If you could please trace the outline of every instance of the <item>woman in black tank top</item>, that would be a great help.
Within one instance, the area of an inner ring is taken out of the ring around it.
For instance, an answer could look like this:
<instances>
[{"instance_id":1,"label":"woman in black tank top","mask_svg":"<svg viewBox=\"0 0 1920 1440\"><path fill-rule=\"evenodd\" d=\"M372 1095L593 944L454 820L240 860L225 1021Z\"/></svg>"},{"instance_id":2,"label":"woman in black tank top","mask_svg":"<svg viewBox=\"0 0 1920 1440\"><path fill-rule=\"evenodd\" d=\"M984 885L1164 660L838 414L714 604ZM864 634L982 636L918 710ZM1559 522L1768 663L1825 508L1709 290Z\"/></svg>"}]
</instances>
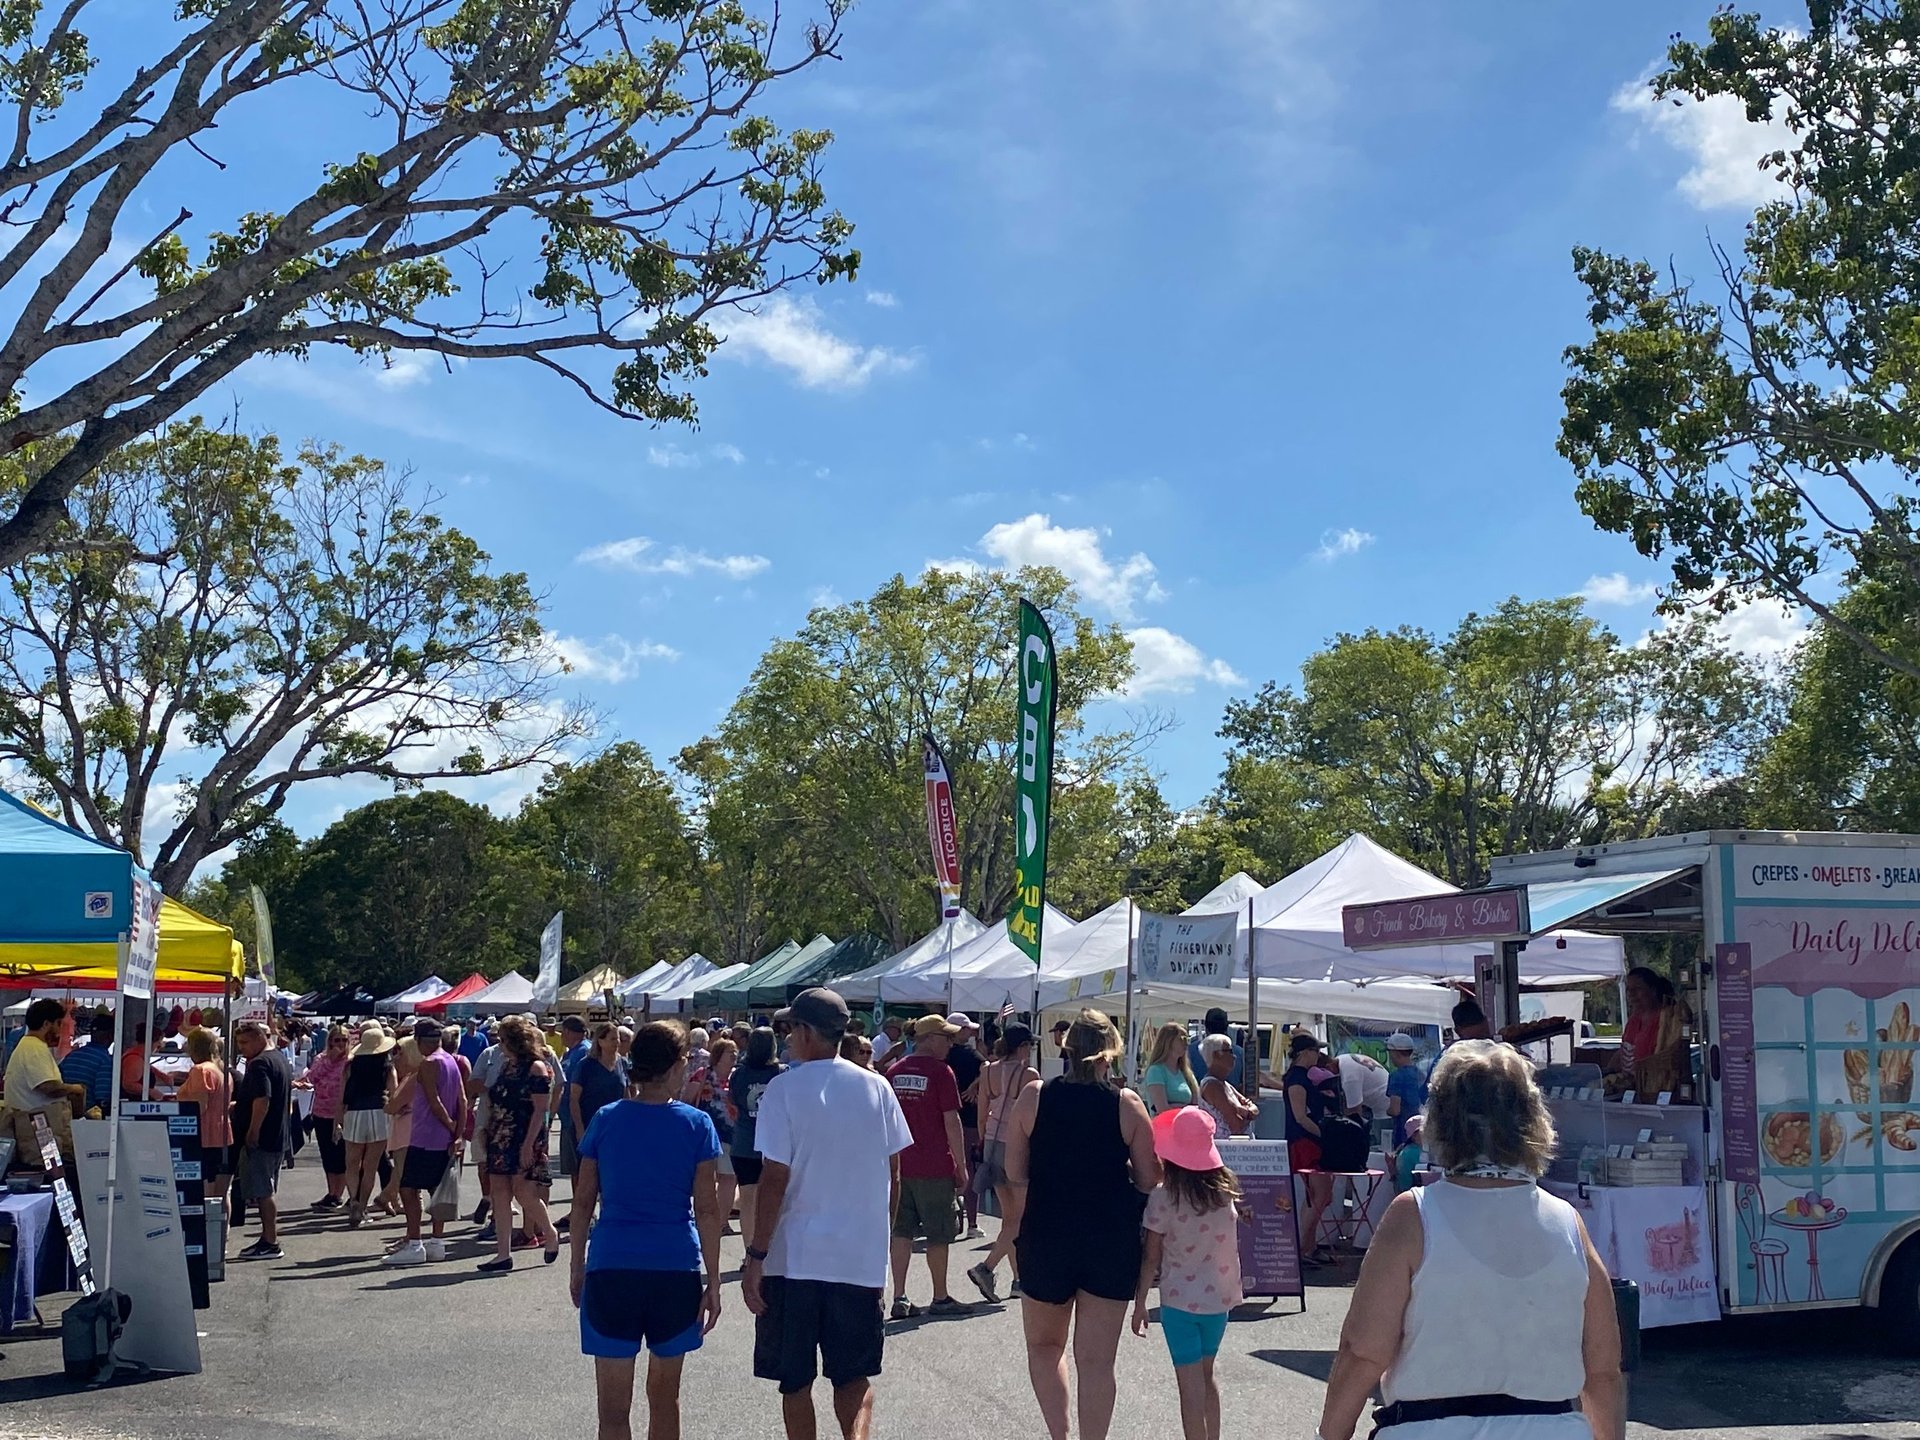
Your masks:
<instances>
[{"instance_id":1,"label":"woman in black tank top","mask_svg":"<svg viewBox=\"0 0 1920 1440\"><path fill-rule=\"evenodd\" d=\"M1085 1440L1106 1440L1115 1401L1114 1358L1141 1264L1140 1225L1146 1196L1160 1181L1149 1116L1138 1095L1117 1087L1109 1072L1123 1045L1113 1023L1100 1012L1085 1009L1066 1035L1067 1074L1025 1091L1017 1103L1007 1139L1005 1169L1024 1196L1016 1245L1031 1380L1052 1440L1065 1440L1070 1430L1066 1355L1070 1334L1078 1367L1079 1435Z\"/></svg>"}]
</instances>

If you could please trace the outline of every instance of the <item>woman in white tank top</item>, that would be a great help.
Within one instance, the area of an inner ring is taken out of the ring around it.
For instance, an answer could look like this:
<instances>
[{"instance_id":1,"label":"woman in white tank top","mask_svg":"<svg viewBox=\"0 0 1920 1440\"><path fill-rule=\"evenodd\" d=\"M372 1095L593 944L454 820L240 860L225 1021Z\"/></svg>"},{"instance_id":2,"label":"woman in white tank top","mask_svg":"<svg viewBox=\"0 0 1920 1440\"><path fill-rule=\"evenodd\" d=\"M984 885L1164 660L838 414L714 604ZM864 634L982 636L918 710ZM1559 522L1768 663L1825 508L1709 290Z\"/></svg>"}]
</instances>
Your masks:
<instances>
[{"instance_id":1,"label":"woman in white tank top","mask_svg":"<svg viewBox=\"0 0 1920 1440\"><path fill-rule=\"evenodd\" d=\"M1619 1338L1609 1278L1574 1208L1537 1188L1554 1148L1553 1127L1527 1061L1517 1052L1488 1040L1451 1046L1435 1071L1425 1113L1424 1144L1448 1177L1395 1199L1366 1254L1327 1390L1320 1430L1323 1440L1351 1440L1370 1391L1379 1384L1383 1403L1373 1418L1382 1440L1624 1440L1624 1407Z\"/></svg>"}]
</instances>

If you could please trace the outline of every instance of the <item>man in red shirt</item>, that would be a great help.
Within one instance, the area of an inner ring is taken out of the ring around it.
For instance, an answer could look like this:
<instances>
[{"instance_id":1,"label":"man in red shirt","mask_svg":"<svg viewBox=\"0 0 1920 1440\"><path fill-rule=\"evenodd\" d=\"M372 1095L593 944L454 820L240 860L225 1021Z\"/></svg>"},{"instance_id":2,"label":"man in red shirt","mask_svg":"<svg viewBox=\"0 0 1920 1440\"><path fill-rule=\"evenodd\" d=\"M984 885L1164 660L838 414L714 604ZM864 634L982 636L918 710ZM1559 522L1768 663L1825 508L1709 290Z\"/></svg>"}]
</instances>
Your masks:
<instances>
[{"instance_id":1,"label":"man in red shirt","mask_svg":"<svg viewBox=\"0 0 1920 1440\"><path fill-rule=\"evenodd\" d=\"M958 1234L956 1202L967 1181L958 1085L946 1059L953 1039L962 1031L935 1014L919 1019L912 1028L915 1051L888 1068L887 1076L908 1123L913 1143L900 1157L900 1198L892 1232L891 1261L896 1293L889 1316L898 1321L923 1313L905 1298L913 1241L924 1238L933 1291L931 1314L950 1314L965 1309L947 1293L948 1249Z\"/></svg>"}]
</instances>

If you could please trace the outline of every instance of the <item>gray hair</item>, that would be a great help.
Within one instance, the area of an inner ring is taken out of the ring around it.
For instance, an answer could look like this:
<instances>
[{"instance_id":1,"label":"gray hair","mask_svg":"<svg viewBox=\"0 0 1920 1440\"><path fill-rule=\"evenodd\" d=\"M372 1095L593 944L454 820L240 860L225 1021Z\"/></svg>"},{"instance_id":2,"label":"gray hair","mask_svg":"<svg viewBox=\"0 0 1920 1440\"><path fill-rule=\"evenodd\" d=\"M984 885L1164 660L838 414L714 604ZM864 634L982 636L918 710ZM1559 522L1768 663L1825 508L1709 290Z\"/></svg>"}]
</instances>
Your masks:
<instances>
[{"instance_id":1,"label":"gray hair","mask_svg":"<svg viewBox=\"0 0 1920 1440\"><path fill-rule=\"evenodd\" d=\"M1235 1045L1230 1037L1218 1034L1210 1034L1199 1040L1199 1047L1203 1063L1210 1063L1214 1056L1224 1051L1231 1052Z\"/></svg>"}]
</instances>

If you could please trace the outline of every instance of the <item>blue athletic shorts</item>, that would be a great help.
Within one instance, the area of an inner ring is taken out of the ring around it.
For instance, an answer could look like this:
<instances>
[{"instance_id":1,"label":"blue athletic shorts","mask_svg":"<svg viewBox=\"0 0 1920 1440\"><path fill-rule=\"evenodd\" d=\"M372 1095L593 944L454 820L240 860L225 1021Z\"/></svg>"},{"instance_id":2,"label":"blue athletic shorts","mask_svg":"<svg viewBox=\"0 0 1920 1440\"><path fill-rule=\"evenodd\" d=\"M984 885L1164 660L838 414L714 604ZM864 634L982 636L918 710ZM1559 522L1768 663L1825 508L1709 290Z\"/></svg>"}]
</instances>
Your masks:
<instances>
[{"instance_id":1,"label":"blue athletic shorts","mask_svg":"<svg viewBox=\"0 0 1920 1440\"><path fill-rule=\"evenodd\" d=\"M1173 1365L1179 1367L1195 1364L1216 1355L1222 1342L1228 1318L1227 1313L1202 1314L1175 1309L1162 1304L1160 1311L1161 1324Z\"/></svg>"}]
</instances>

